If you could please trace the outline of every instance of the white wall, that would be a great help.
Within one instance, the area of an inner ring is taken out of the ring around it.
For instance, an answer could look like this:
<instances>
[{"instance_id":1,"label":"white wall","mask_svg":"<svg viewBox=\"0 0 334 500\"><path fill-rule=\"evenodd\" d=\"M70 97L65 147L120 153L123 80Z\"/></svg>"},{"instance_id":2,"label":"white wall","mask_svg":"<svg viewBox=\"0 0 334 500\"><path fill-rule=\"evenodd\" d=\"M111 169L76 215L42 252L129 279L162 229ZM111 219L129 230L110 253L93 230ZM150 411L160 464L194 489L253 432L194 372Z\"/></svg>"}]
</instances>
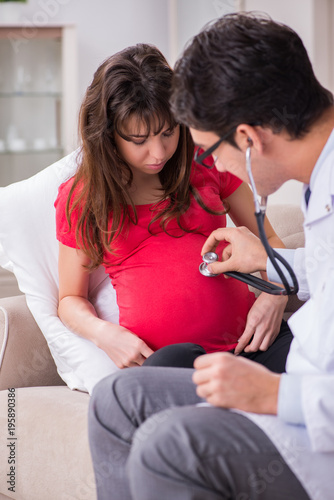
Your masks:
<instances>
[{"instance_id":1,"label":"white wall","mask_svg":"<svg viewBox=\"0 0 334 500\"><path fill-rule=\"evenodd\" d=\"M228 13L234 12L238 3L236 0L170 0L170 49L169 53L172 64L174 64L175 60L179 57L188 41L195 35L209 22Z\"/></svg>"},{"instance_id":2,"label":"white wall","mask_svg":"<svg viewBox=\"0 0 334 500\"><path fill-rule=\"evenodd\" d=\"M226 13L240 10L266 13L275 20L291 26L301 37L307 50L319 81L326 87L334 91L334 65L333 56L334 34L333 30L334 20L334 0L170 0L172 14L170 18L170 51L173 62L179 56L187 41L209 21ZM299 204L302 190L302 185L296 181L289 181L269 198L269 203L284 203Z\"/></svg>"},{"instance_id":3,"label":"white wall","mask_svg":"<svg viewBox=\"0 0 334 500\"><path fill-rule=\"evenodd\" d=\"M301 38L307 50L316 75L320 82L327 88L334 92L334 64L333 59L334 55L333 48L334 33L333 29L334 21L334 0L240 0L241 8L245 11L258 11L267 13L276 21L286 24L295 30ZM299 204L302 190L302 185L296 181L289 181L268 199L269 203L284 203Z\"/></svg>"},{"instance_id":4,"label":"white wall","mask_svg":"<svg viewBox=\"0 0 334 500\"><path fill-rule=\"evenodd\" d=\"M287 24L297 32L303 41L315 70L315 72L320 82L325 86L334 90L332 70L333 66L332 53L330 53L332 24L332 18L333 0L242 0L242 8L247 11L254 11L266 12L275 20Z\"/></svg>"},{"instance_id":5,"label":"white wall","mask_svg":"<svg viewBox=\"0 0 334 500\"><path fill-rule=\"evenodd\" d=\"M254 10L266 12L276 20L284 22L297 31L303 40L313 63L317 75L322 83L333 91L334 85L333 42L334 0L28 0L28 5L22 5L22 20L28 26L44 26L48 24L73 23L77 25L78 43L78 98L80 102L87 86L90 82L94 72L102 61L111 54L127 46L140 42L152 43L158 46L172 64L180 54L186 42L209 21L229 12L242 8L247 11ZM290 181L271 197L271 201L298 204L300 199L301 186L297 183Z\"/></svg>"},{"instance_id":6,"label":"white wall","mask_svg":"<svg viewBox=\"0 0 334 500\"><path fill-rule=\"evenodd\" d=\"M22 7L21 21L28 25L37 26L45 26L49 24L66 23L72 23L77 26L78 48L78 94L80 102L95 71L101 62L112 54L130 45L140 42L156 44L163 53L167 54L169 46L168 41L168 0L46 0L28 0L28 4Z\"/></svg>"}]
</instances>

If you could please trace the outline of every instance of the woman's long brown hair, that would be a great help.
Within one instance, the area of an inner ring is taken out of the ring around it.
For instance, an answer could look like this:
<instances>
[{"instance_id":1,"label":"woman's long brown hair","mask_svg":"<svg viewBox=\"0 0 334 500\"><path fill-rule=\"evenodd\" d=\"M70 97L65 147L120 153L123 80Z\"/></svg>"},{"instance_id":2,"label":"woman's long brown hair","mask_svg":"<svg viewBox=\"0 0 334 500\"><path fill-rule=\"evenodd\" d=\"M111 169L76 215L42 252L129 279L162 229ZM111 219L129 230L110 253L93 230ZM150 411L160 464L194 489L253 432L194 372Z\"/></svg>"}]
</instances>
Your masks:
<instances>
[{"instance_id":1,"label":"woman's long brown hair","mask_svg":"<svg viewBox=\"0 0 334 500\"><path fill-rule=\"evenodd\" d=\"M79 131L82 143L78 169L67 202L66 213L69 226L72 211L77 210L79 215L76 230L77 245L87 254L91 261L89 268L94 269L102 263L105 250L113 253L117 237L122 231L127 220L137 223L136 209L128 191L132 181L132 173L129 167L118 155L114 138L114 131L122 135L122 126L128 118L135 116L140 122L146 123L148 135L153 123L158 124L158 129L152 132L159 133L165 125L172 127L177 125L171 111L169 102L171 91L173 72L163 55L156 47L144 43L128 48L108 58L97 70L91 84L87 90L80 110ZM163 200L170 200L167 204L158 203L152 221L159 220L165 232L170 219L176 218L181 229L180 216L190 207L190 194L193 193L199 203L210 212L190 185L190 174L194 147L188 129L181 124L179 141L176 151L159 174L162 187Z\"/></svg>"}]
</instances>

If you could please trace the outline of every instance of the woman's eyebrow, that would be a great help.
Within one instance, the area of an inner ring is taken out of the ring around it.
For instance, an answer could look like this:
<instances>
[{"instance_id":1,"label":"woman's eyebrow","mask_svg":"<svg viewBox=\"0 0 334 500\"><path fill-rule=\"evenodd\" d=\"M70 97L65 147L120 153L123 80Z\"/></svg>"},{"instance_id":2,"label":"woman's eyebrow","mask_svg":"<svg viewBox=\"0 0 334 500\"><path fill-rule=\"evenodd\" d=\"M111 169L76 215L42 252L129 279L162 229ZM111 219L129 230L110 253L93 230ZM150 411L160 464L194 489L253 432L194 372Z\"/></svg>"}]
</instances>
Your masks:
<instances>
[{"instance_id":1,"label":"woman's eyebrow","mask_svg":"<svg viewBox=\"0 0 334 500\"><path fill-rule=\"evenodd\" d=\"M127 137L136 138L146 138L150 135L148 134L142 134L144 135L138 134L127 134ZM154 135L159 135L157 134L162 133L171 130L175 128L174 126L166 126L166 128L165 128L160 131L155 133Z\"/></svg>"}]
</instances>

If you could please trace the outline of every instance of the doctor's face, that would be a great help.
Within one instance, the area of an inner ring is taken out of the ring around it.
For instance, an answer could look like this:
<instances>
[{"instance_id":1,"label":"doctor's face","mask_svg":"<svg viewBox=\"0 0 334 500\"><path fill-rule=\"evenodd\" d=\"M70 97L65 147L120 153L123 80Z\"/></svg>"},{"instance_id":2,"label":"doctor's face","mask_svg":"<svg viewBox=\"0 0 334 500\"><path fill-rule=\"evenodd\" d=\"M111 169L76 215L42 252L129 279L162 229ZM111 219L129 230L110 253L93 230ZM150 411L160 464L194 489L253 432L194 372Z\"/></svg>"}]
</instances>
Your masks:
<instances>
[{"instance_id":1,"label":"doctor's face","mask_svg":"<svg viewBox=\"0 0 334 500\"><path fill-rule=\"evenodd\" d=\"M243 181L249 184L249 179L246 167L245 155L248 144L244 139L242 144L240 144L240 149L224 141L218 146L212 154L215 160L216 169L221 172L228 172L234 175ZM251 146L251 158L252 172L259 196L267 196L277 190L283 183L279 176L279 172L270 158L258 153L255 147ZM213 132L206 132L190 128L190 131L195 144L206 151L221 138Z\"/></svg>"},{"instance_id":2,"label":"doctor's face","mask_svg":"<svg viewBox=\"0 0 334 500\"><path fill-rule=\"evenodd\" d=\"M215 160L215 165L218 171L223 172L228 171L243 180L243 181L248 182L248 177L245 165L245 157L243 152L224 141L216 148L212 154ZM214 145L221 138L213 132L198 131L198 130L190 128L190 131L195 144L205 151Z\"/></svg>"}]
</instances>

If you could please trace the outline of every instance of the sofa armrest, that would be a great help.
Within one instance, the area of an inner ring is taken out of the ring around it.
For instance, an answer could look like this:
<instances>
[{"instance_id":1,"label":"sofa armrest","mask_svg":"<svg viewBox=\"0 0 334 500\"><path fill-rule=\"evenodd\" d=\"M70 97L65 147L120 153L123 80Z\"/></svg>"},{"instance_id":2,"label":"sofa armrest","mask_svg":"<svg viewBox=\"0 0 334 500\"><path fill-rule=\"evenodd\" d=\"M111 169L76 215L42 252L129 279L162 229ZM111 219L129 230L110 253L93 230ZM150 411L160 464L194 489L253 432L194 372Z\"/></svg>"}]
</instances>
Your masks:
<instances>
[{"instance_id":1,"label":"sofa armrest","mask_svg":"<svg viewBox=\"0 0 334 500\"><path fill-rule=\"evenodd\" d=\"M276 233L285 244L286 248L293 249L304 247L305 240L303 226L303 213L298 205L288 204L274 204L267 207L267 216ZM295 295L289 296L284 315L284 319L287 319L305 303ZM249 288L258 296L261 292L251 287ZM260 277L260 273L255 273L256 276Z\"/></svg>"},{"instance_id":2,"label":"sofa armrest","mask_svg":"<svg viewBox=\"0 0 334 500\"><path fill-rule=\"evenodd\" d=\"M305 241L303 226L304 217L301 209L298 205L286 204L274 204L268 206L267 213L268 218L278 236L280 237L287 248L296 249L294 248L304 247Z\"/></svg>"},{"instance_id":3,"label":"sofa armrest","mask_svg":"<svg viewBox=\"0 0 334 500\"><path fill-rule=\"evenodd\" d=\"M282 240L286 247L290 249L294 249L304 247L305 241L303 226L304 219L302 211L298 205L288 204L274 204L268 207L267 214L269 219L277 234ZM289 296L287 305L285 309L285 320L305 303L297 298L296 294Z\"/></svg>"},{"instance_id":4,"label":"sofa armrest","mask_svg":"<svg viewBox=\"0 0 334 500\"><path fill-rule=\"evenodd\" d=\"M0 391L9 387L26 387L56 385L65 385L59 376L54 362L45 339L29 310L26 303L24 295L0 299Z\"/></svg>"}]
</instances>

